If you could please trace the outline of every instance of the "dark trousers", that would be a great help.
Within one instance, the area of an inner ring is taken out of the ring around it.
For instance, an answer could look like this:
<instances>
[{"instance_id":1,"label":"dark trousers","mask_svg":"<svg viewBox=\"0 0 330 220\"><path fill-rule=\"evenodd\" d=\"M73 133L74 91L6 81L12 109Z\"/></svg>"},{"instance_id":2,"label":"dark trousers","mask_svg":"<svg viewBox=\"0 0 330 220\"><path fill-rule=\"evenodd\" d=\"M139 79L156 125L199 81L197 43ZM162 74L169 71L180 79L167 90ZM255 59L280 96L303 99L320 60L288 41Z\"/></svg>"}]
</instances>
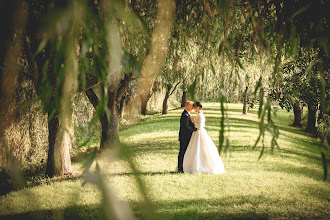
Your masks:
<instances>
[{"instance_id":1,"label":"dark trousers","mask_svg":"<svg viewBox=\"0 0 330 220\"><path fill-rule=\"evenodd\" d=\"M180 143L180 149L178 157L178 170L179 172L183 171L183 163L184 155L187 149L189 142L189 140L181 140Z\"/></svg>"}]
</instances>

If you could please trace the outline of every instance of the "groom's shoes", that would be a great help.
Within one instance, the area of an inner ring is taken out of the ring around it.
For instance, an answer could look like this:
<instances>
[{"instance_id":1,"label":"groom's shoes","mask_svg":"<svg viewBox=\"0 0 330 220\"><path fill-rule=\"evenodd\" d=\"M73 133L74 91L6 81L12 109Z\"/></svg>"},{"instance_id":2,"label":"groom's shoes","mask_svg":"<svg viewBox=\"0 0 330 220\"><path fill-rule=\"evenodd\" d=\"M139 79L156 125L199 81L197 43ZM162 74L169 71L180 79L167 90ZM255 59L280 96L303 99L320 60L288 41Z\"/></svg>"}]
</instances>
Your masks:
<instances>
[{"instance_id":1,"label":"groom's shoes","mask_svg":"<svg viewBox=\"0 0 330 220\"><path fill-rule=\"evenodd\" d=\"M178 173L184 173L183 170L179 170Z\"/></svg>"}]
</instances>

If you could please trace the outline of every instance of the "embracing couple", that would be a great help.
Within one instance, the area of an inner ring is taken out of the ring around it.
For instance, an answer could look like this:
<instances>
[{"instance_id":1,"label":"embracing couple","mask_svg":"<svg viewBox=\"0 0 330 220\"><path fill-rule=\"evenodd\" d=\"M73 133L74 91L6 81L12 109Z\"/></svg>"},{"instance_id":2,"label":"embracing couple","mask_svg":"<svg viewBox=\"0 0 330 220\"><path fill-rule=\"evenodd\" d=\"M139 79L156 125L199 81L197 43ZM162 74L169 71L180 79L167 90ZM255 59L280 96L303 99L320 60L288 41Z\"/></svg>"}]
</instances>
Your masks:
<instances>
[{"instance_id":1,"label":"embracing couple","mask_svg":"<svg viewBox=\"0 0 330 220\"><path fill-rule=\"evenodd\" d=\"M207 173L220 174L225 172L223 163L216 147L204 128L205 126L205 117L202 111L202 104L198 102L187 101L185 104L185 108L181 116L180 123L179 142L180 140L180 149L178 157L178 172L193 173L200 173L204 172ZM197 114L197 116L191 116L190 113L193 109Z\"/></svg>"}]
</instances>

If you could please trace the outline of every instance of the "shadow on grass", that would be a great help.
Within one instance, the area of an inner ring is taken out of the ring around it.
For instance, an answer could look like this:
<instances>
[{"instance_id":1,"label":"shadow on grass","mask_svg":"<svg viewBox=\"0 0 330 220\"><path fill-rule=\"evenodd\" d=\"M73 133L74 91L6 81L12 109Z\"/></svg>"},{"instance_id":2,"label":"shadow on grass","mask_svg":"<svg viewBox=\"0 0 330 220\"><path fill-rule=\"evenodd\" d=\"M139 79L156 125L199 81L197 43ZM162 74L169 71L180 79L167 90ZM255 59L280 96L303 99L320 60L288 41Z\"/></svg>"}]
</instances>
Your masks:
<instances>
[{"instance_id":1,"label":"shadow on grass","mask_svg":"<svg viewBox=\"0 0 330 220\"><path fill-rule=\"evenodd\" d=\"M291 174L294 176L303 176L308 177L315 180L319 181L323 181L323 174L322 170L315 169L306 167L285 166L280 165L278 166L273 166L266 168L267 171L274 172L278 172L282 173Z\"/></svg>"},{"instance_id":2,"label":"shadow on grass","mask_svg":"<svg viewBox=\"0 0 330 220\"><path fill-rule=\"evenodd\" d=\"M31 188L46 184L49 184L57 182L71 181L75 181L81 178L81 174L79 174L75 176L65 176L50 178L45 178L43 175L39 180L35 180L31 181L28 179L26 179L28 183L27 184L24 188L16 188L9 178L5 180L0 180L2 181L0 187L0 196L6 195L12 192L21 190L25 188Z\"/></svg>"},{"instance_id":3,"label":"shadow on grass","mask_svg":"<svg viewBox=\"0 0 330 220\"><path fill-rule=\"evenodd\" d=\"M276 200L271 198L267 198L263 195L258 195L251 197L251 195L245 196L229 196L218 199L190 199L175 201L160 201L152 203L156 212L164 219L268 219L272 218L287 219L307 219L315 217L313 211L313 209L302 212L298 209L292 210L292 200L288 199L280 200ZM5 220L18 219L28 220L29 219L70 219L74 220L83 219L105 219L106 216L103 214L102 204L95 204L93 205L72 205L62 209L42 210L34 211L11 215L0 216L0 218ZM129 202L137 219L145 219L141 211L141 202ZM265 204L265 203L275 208L264 211L257 210L259 206ZM318 213L318 218L323 219L328 218L326 210ZM232 207L234 204L237 209L227 209L228 207ZM304 190L309 190L309 187ZM312 188L311 193L314 192Z\"/></svg>"},{"instance_id":4,"label":"shadow on grass","mask_svg":"<svg viewBox=\"0 0 330 220\"><path fill-rule=\"evenodd\" d=\"M181 176L179 175L184 175L184 173L179 173L175 171L167 171L163 172L139 172L135 173L131 172L123 173L118 173L108 174L108 176L131 176L135 175L140 176L148 176L165 175L176 175Z\"/></svg>"},{"instance_id":5,"label":"shadow on grass","mask_svg":"<svg viewBox=\"0 0 330 220\"><path fill-rule=\"evenodd\" d=\"M12 220L17 219L21 220L48 219L68 219L72 220L85 219L106 219L102 211L102 209L101 205L72 205L74 206L69 206L63 209L43 210L34 211L23 213L11 215L0 216L1 220Z\"/></svg>"},{"instance_id":6,"label":"shadow on grass","mask_svg":"<svg viewBox=\"0 0 330 220\"><path fill-rule=\"evenodd\" d=\"M228 213L224 210L217 210L217 207L223 206L233 202L242 205L246 202L246 198L236 198L234 201L232 197L224 200L209 200L205 199L201 200L186 200L174 202L170 202L166 201L153 203L155 207L160 207L155 210L165 219L267 219L269 218L267 213L258 213L250 211L244 212L244 211L232 213ZM101 204L94 205L77 205L69 206L63 209L43 210L34 211L11 215L0 216L1 219L6 220L18 219L22 220L39 219L68 219L72 220L85 219L106 219ZM146 217L142 215L140 208L142 204L135 202L131 202L130 204L137 219L143 219ZM214 209L212 210L200 210L196 205L204 204L206 203Z\"/></svg>"},{"instance_id":7,"label":"shadow on grass","mask_svg":"<svg viewBox=\"0 0 330 220\"><path fill-rule=\"evenodd\" d=\"M23 187L24 188L25 187L25 183L23 183L23 186L19 187L16 185L14 180L12 180L11 176L7 173L3 171L1 172L0 173L0 196L5 195L13 191L19 190ZM23 170L23 173L21 177L23 177L24 181L29 182L33 181L34 179L43 178L45 175L45 165L43 164L39 164L39 165L34 167L33 169L27 170Z\"/></svg>"}]
</instances>

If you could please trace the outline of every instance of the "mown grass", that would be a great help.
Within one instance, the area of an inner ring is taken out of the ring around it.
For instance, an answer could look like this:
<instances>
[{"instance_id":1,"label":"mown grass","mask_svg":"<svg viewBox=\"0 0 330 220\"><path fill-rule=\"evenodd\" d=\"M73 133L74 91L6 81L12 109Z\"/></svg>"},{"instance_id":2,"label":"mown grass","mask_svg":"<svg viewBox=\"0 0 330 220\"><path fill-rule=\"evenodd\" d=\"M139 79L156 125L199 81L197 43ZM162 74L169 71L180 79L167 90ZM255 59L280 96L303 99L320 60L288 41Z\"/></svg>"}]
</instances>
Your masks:
<instances>
[{"instance_id":1,"label":"mown grass","mask_svg":"<svg viewBox=\"0 0 330 220\"><path fill-rule=\"evenodd\" d=\"M230 151L221 155L227 172L221 175L199 174L178 174L173 172L177 164L179 119L182 109L173 110L167 115L155 115L121 131L121 141L126 144L131 155L139 170L137 174L132 173L128 163L121 160L111 160L105 157L99 157L98 162L108 185L121 201L126 201L131 207L135 216L142 219L146 217L142 209L142 197L136 182L136 175L142 179L147 187L146 194L152 203L154 212L167 219L296 219L300 218L317 219L330 219L330 189L329 180L323 182L323 172L320 157L320 151L318 140L291 126L293 115L282 110L278 112L277 118L280 130L279 143L281 150L272 152L268 150L261 159L257 161L260 151L259 147L252 148L259 132L258 127L257 110L250 110L246 116L241 114L241 104L228 104L228 115L230 119ZM96 186L89 184L82 186L83 179L79 178L63 179L56 179L32 181L29 188L12 192L0 197L0 218L30 218L101 219L105 218L101 206L102 200L102 195ZM203 109L206 116L206 129L218 147L220 116L219 103L207 103ZM82 163L77 162L73 165L76 172L80 172Z\"/></svg>"}]
</instances>

